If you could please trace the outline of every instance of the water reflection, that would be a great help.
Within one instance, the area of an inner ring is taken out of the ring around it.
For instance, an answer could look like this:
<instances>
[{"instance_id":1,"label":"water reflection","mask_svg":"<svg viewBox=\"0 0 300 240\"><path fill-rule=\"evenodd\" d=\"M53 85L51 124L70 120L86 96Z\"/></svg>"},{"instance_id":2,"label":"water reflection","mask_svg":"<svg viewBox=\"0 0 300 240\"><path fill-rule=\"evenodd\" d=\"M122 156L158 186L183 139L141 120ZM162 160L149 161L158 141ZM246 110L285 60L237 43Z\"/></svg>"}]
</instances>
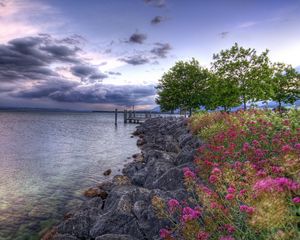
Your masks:
<instances>
[{"instance_id":1,"label":"water reflection","mask_svg":"<svg viewBox=\"0 0 300 240\"><path fill-rule=\"evenodd\" d=\"M1 112L0 117L0 239L37 239L42 230L57 222L65 212L77 205L83 198L81 193L84 188L94 184L94 181L100 181L104 179L102 172L110 167L114 173L118 173L127 157L138 151L135 145L135 139L130 138L130 133L135 129L134 125L125 125L121 122L122 116L119 117L119 125L115 127L113 114L90 113L11 113Z\"/></svg>"}]
</instances>

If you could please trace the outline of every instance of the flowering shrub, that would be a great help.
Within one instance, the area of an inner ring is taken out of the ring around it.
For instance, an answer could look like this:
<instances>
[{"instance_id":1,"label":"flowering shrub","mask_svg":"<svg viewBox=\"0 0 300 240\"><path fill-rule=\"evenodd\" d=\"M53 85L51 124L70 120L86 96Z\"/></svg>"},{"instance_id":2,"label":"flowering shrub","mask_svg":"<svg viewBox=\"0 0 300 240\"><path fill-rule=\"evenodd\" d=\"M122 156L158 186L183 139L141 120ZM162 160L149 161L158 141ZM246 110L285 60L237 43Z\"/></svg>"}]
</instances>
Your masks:
<instances>
[{"instance_id":1,"label":"flowering shrub","mask_svg":"<svg viewBox=\"0 0 300 240\"><path fill-rule=\"evenodd\" d=\"M188 168L183 168L185 184L192 197L183 202L179 202L175 199L171 199L167 204L162 203L154 205L162 217L168 218L173 225L167 229L162 229L160 233L161 238L169 240L176 239L206 240L213 239L223 240L244 239L300 239L300 150L300 112L292 109L283 116L271 111L251 110L232 113L202 113L191 118L189 126L193 132L205 140L205 144L200 147L195 158L196 168L194 172Z\"/></svg>"}]
</instances>

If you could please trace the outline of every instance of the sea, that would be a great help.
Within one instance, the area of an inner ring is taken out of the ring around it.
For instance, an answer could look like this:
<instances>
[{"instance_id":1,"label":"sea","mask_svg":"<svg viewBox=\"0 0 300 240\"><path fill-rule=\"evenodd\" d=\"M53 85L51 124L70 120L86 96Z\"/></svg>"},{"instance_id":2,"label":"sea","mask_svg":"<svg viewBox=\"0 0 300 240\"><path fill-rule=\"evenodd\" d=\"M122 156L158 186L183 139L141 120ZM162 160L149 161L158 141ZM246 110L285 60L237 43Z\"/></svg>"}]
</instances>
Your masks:
<instances>
[{"instance_id":1,"label":"sea","mask_svg":"<svg viewBox=\"0 0 300 240\"><path fill-rule=\"evenodd\" d=\"M33 240L38 239L50 228L61 221L66 213L80 205L85 198L82 193L85 189L98 183L112 178L115 174L120 174L124 164L130 161L130 157L139 151L136 145L136 138L132 138L131 133L135 130L136 124L123 124L123 114L119 112L117 126L115 125L113 113L104 113L96 112L92 113L66 112L15 112L1 111L0 116L0 240ZM112 170L111 176L104 177L103 172L108 169Z\"/></svg>"}]
</instances>

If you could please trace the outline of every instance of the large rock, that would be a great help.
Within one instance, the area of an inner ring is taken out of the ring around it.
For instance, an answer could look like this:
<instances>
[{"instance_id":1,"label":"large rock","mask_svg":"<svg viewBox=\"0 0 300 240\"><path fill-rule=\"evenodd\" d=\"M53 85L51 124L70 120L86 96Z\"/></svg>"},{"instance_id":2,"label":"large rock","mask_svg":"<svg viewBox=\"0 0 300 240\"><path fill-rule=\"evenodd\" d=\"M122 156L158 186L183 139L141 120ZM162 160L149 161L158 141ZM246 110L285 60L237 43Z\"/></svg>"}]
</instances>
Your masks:
<instances>
[{"instance_id":1,"label":"large rock","mask_svg":"<svg viewBox=\"0 0 300 240\"><path fill-rule=\"evenodd\" d=\"M95 240L140 240L129 235L121 234L106 234L104 235L98 237L97 236Z\"/></svg>"}]
</instances>

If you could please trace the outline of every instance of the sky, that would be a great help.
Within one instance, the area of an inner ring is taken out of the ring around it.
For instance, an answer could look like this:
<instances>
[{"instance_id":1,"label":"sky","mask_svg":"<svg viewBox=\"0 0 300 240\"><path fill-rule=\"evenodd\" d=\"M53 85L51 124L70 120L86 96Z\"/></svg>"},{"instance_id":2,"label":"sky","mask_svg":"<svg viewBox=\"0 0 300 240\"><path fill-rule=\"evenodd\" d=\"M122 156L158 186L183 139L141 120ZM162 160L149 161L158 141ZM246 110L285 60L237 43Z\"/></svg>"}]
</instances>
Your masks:
<instances>
[{"instance_id":1,"label":"sky","mask_svg":"<svg viewBox=\"0 0 300 240\"><path fill-rule=\"evenodd\" d=\"M0 107L53 108L79 110L107 110L131 108L134 104L136 109L151 109L155 107L155 87L163 74L179 60L188 60L194 57L205 67L210 67L213 54L230 47L236 42L241 46L254 48L259 52L269 49L271 60L287 63L300 70L300 0L208 0L38 0L0 0Z\"/></svg>"}]
</instances>

